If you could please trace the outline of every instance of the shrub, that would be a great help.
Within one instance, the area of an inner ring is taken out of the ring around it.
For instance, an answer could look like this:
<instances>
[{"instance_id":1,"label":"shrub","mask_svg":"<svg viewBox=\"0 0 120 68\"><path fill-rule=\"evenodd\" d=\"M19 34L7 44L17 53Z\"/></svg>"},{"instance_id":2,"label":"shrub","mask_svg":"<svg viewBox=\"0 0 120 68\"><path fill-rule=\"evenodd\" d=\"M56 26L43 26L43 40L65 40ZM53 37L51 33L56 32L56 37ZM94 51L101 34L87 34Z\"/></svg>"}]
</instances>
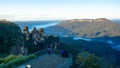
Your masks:
<instances>
[{"instance_id":1,"label":"shrub","mask_svg":"<svg viewBox=\"0 0 120 68\"><path fill-rule=\"evenodd\" d=\"M35 58L37 56L33 55L25 56L20 55L18 56L11 55L5 58L3 58L4 60L5 61L1 60L2 63L0 64L0 68L12 68L22 64L30 60Z\"/></svg>"},{"instance_id":2,"label":"shrub","mask_svg":"<svg viewBox=\"0 0 120 68\"><path fill-rule=\"evenodd\" d=\"M36 56L32 54L32 55L27 56L28 60L33 59L36 57Z\"/></svg>"},{"instance_id":3,"label":"shrub","mask_svg":"<svg viewBox=\"0 0 120 68\"><path fill-rule=\"evenodd\" d=\"M93 54L87 52L83 52L79 54L78 53L77 60L76 58L75 62L78 67L79 68L102 68L102 66L101 59L97 56L96 56Z\"/></svg>"},{"instance_id":4,"label":"shrub","mask_svg":"<svg viewBox=\"0 0 120 68\"><path fill-rule=\"evenodd\" d=\"M4 63L8 63L8 62L17 58L15 55L11 55L7 57L3 60L5 60Z\"/></svg>"},{"instance_id":5,"label":"shrub","mask_svg":"<svg viewBox=\"0 0 120 68\"><path fill-rule=\"evenodd\" d=\"M0 64L4 62L4 59L0 58Z\"/></svg>"}]
</instances>

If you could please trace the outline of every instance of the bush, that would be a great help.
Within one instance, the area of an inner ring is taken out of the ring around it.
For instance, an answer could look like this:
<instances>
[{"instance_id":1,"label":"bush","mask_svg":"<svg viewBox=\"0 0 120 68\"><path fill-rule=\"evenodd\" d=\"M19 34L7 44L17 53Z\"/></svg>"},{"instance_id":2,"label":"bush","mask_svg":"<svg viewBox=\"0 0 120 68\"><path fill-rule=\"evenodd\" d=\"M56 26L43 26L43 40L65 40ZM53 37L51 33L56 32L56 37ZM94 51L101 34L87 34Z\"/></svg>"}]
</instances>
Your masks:
<instances>
[{"instance_id":1,"label":"bush","mask_svg":"<svg viewBox=\"0 0 120 68\"><path fill-rule=\"evenodd\" d=\"M4 62L4 59L0 58L0 64Z\"/></svg>"},{"instance_id":2,"label":"bush","mask_svg":"<svg viewBox=\"0 0 120 68\"><path fill-rule=\"evenodd\" d=\"M15 55L11 55L7 57L3 60L5 60L4 63L8 63L8 62L17 58Z\"/></svg>"},{"instance_id":3,"label":"bush","mask_svg":"<svg viewBox=\"0 0 120 68\"><path fill-rule=\"evenodd\" d=\"M30 60L36 58L36 56L32 54L32 55L27 56L28 60Z\"/></svg>"},{"instance_id":4,"label":"bush","mask_svg":"<svg viewBox=\"0 0 120 68\"><path fill-rule=\"evenodd\" d=\"M97 56L96 56L93 54L87 52L83 52L79 54L78 53L77 60L76 58L75 62L78 67L79 68L102 68L102 60Z\"/></svg>"},{"instance_id":5,"label":"bush","mask_svg":"<svg viewBox=\"0 0 120 68\"><path fill-rule=\"evenodd\" d=\"M35 58L37 56L33 55L25 56L20 55L18 56L11 55L5 58L2 59L6 60L2 62L1 60L2 63L0 64L0 68L12 68L20 65L30 60Z\"/></svg>"}]
</instances>

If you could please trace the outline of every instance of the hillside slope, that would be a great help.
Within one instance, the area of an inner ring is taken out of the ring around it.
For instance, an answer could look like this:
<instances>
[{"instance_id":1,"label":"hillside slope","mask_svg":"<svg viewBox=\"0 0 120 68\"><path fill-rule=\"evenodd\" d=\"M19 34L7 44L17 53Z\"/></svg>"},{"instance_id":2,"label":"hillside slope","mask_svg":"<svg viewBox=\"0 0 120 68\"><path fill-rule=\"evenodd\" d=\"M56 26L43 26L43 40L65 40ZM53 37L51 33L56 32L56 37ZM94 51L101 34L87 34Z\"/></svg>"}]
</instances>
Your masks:
<instances>
[{"instance_id":1,"label":"hillside slope","mask_svg":"<svg viewBox=\"0 0 120 68\"><path fill-rule=\"evenodd\" d=\"M5 54L5 56L10 54L13 53L11 54L15 53L13 54L19 54L20 52L20 48L23 44L23 38L22 33L19 27L15 24L11 22L7 21L0 21L0 58L2 55L2 58Z\"/></svg>"},{"instance_id":2,"label":"hillside slope","mask_svg":"<svg viewBox=\"0 0 120 68\"><path fill-rule=\"evenodd\" d=\"M57 26L62 27L64 28L64 32L69 31L67 30L71 31L71 34L74 34L80 37L86 37L90 38L101 37L109 36L110 37L116 36L120 36L120 24L114 23L111 21L105 18L100 18L96 19L79 19L67 20L63 21L57 25L49 28L52 28L50 29L54 28L57 29L55 30L59 32L62 30L59 28L57 28ZM63 33L63 29L62 32L60 33Z\"/></svg>"}]
</instances>

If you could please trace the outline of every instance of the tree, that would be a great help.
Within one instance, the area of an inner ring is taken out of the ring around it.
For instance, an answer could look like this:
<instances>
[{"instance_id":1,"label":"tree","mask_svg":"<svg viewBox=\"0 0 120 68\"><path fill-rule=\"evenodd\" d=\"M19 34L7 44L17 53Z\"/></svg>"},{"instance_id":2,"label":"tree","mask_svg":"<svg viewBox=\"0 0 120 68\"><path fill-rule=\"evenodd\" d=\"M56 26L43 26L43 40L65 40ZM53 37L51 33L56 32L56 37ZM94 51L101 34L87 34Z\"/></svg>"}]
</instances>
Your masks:
<instances>
[{"instance_id":1,"label":"tree","mask_svg":"<svg viewBox=\"0 0 120 68\"><path fill-rule=\"evenodd\" d=\"M76 61L75 59L75 64L76 64L78 68L102 68L103 64L102 66L102 62L101 58L100 58L94 54L92 54L88 52L81 52L83 53L79 53L77 56Z\"/></svg>"}]
</instances>

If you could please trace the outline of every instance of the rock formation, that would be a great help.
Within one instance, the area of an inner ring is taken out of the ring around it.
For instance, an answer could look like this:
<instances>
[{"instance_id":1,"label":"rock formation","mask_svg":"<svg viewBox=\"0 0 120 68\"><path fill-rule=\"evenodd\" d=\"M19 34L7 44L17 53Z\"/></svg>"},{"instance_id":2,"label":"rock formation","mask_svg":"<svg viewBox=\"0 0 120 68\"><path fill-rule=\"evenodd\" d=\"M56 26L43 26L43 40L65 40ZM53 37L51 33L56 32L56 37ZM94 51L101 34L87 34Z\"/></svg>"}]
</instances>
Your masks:
<instances>
[{"instance_id":1,"label":"rock formation","mask_svg":"<svg viewBox=\"0 0 120 68\"><path fill-rule=\"evenodd\" d=\"M29 53L32 53L41 49L45 48L50 47L55 49L59 47L60 45L59 46L60 42L59 37L50 35L45 35L44 30L43 28L37 29L35 27L29 32L28 28L26 25L23 29L24 38L25 46L26 47L28 48L28 51L33 51Z\"/></svg>"},{"instance_id":2,"label":"rock formation","mask_svg":"<svg viewBox=\"0 0 120 68\"><path fill-rule=\"evenodd\" d=\"M25 41L29 41L30 39L30 34L28 30L28 27L26 25L23 29L24 39Z\"/></svg>"},{"instance_id":3,"label":"rock formation","mask_svg":"<svg viewBox=\"0 0 120 68\"><path fill-rule=\"evenodd\" d=\"M42 42L44 39L44 29L42 28L40 28L39 31L41 39Z\"/></svg>"},{"instance_id":4,"label":"rock formation","mask_svg":"<svg viewBox=\"0 0 120 68\"><path fill-rule=\"evenodd\" d=\"M11 22L4 20L0 20L0 54L2 54L6 56L12 54L17 55L21 54L26 55L39 51L42 49L44 49L44 48L52 46L52 48L57 48L59 44L60 40L59 42L59 38L51 35L45 35L44 30L43 28L37 29L34 27L32 31L29 31L27 26L26 25L23 29L23 31L21 31L20 27L17 27L19 26ZM0 56L1 58L1 55Z\"/></svg>"},{"instance_id":5,"label":"rock formation","mask_svg":"<svg viewBox=\"0 0 120 68\"><path fill-rule=\"evenodd\" d=\"M26 25L23 29L24 38L26 45L28 43L29 44L36 45L43 41L44 41L44 31L41 27L39 30L39 31L34 27L31 31L30 33L27 26Z\"/></svg>"}]
</instances>

